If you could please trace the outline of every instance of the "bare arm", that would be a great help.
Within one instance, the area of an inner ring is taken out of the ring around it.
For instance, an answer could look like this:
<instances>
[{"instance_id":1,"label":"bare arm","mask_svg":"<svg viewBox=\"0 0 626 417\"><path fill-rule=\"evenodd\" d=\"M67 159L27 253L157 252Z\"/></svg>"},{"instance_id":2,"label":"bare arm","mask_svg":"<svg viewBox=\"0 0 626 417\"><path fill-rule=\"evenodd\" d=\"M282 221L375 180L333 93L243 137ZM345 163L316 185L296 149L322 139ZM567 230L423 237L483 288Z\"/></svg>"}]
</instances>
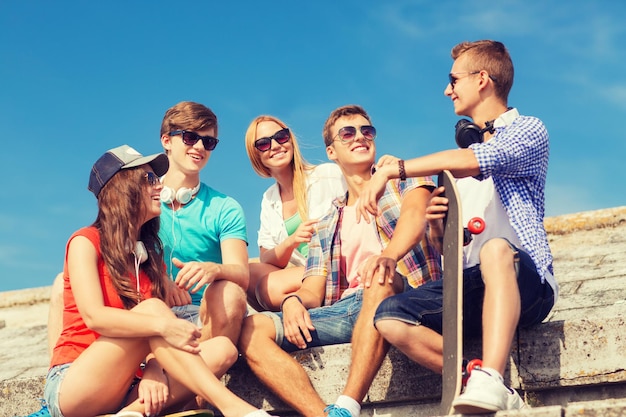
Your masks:
<instances>
[{"instance_id":1,"label":"bare arm","mask_svg":"<svg viewBox=\"0 0 626 417\"><path fill-rule=\"evenodd\" d=\"M313 234L318 220L308 220L301 223L295 232L277 246L271 249L260 248L260 261L266 263L274 265L280 268L284 268L289 263L293 251L302 243L309 243Z\"/></svg>"},{"instance_id":2,"label":"bare arm","mask_svg":"<svg viewBox=\"0 0 626 417\"><path fill-rule=\"evenodd\" d=\"M192 292L198 291L206 284L219 280L226 280L234 282L246 290L249 283L248 253L245 241L238 239L227 239L221 243L222 263L193 261L184 263L173 257L173 262L176 267L180 268L175 281L178 286Z\"/></svg>"},{"instance_id":3,"label":"bare arm","mask_svg":"<svg viewBox=\"0 0 626 417\"><path fill-rule=\"evenodd\" d=\"M92 330L109 337L129 338L157 336L169 337L172 341L177 338L175 344L182 348L186 345L189 339L200 335L199 329L184 320L173 318L168 318L107 306L104 303L97 265L98 260L96 249L88 239L82 236L78 236L72 239L68 248L68 269L72 290L78 310L86 325ZM197 350L188 347L184 350Z\"/></svg>"},{"instance_id":4,"label":"bare arm","mask_svg":"<svg viewBox=\"0 0 626 417\"><path fill-rule=\"evenodd\" d=\"M379 258L386 258L390 262L385 262L370 260L361 272L361 278L365 286L369 287L373 279L377 279L381 285L387 279L389 283L393 283L393 278L397 261L406 255L413 247L419 243L424 236L426 228L426 209L430 199L431 191L427 188L423 187L419 187L408 192L403 198L399 218L388 246L382 252Z\"/></svg>"}]
</instances>

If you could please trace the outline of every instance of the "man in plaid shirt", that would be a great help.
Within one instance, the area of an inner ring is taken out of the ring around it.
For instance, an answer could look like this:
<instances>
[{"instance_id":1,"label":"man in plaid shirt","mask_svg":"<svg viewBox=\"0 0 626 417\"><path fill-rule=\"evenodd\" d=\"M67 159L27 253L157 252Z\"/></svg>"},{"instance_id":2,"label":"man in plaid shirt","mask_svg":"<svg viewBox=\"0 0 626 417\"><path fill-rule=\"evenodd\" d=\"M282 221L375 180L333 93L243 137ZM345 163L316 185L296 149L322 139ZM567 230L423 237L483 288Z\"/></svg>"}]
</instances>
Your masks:
<instances>
[{"instance_id":1,"label":"man in plaid shirt","mask_svg":"<svg viewBox=\"0 0 626 417\"><path fill-rule=\"evenodd\" d=\"M471 117L474 123L464 119L457 124L456 137L460 149L449 150L406 161L405 172L407 176L433 175L447 168L456 178L461 201L464 225L473 217L482 217L487 227L464 248L464 333L483 336L483 367L471 373L464 392L452 403L457 414L479 414L527 407L520 396L504 384L502 376L507 365L516 328L540 323L549 313L558 296L558 286L553 275L551 254L544 225L544 195L549 149L547 129L538 118L520 115L516 109L507 107L508 94L513 83L513 65L507 49L501 42L485 40L474 42L463 42L452 49L453 65L444 94L452 99L456 114ZM383 300L376 313L375 325L384 337L413 360L441 374L443 365L442 348L442 303L443 287L440 282L433 282ZM376 201L389 179L397 177L397 158L385 156L377 163L378 170L362 193L358 211L363 215L377 211ZM430 236L436 241L442 237L442 220L447 210L447 200L439 195L442 190L437 189L427 210Z\"/></svg>"},{"instance_id":2,"label":"man in plaid shirt","mask_svg":"<svg viewBox=\"0 0 626 417\"><path fill-rule=\"evenodd\" d=\"M361 190L370 180L375 159L375 142L376 132L367 113L360 106L350 105L333 110L326 122L323 132L328 157L339 165L346 179L348 191L345 197L336 200L327 214L321 219L310 243L302 287L283 299L280 313L265 312L250 316L245 320L240 341L240 350L259 379L300 414L306 416L359 416L360 404L380 367L389 347L373 326L374 311L382 300L405 289L441 278L440 255L426 236L426 210L434 184L430 177L405 179L399 163L400 179L389 181L379 202L376 216L359 221L356 214L356 204ZM333 405L327 406L315 391L304 369L288 352L313 347L348 342L353 344L350 372L344 392Z\"/></svg>"}]
</instances>

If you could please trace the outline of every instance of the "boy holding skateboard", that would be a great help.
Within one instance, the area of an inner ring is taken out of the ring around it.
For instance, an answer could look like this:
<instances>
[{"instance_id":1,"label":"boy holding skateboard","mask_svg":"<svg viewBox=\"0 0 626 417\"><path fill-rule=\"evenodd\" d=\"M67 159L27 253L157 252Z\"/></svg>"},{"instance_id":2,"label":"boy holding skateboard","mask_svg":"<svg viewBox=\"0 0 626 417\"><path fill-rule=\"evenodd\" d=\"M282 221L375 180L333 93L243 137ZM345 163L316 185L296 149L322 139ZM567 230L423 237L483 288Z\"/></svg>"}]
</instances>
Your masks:
<instances>
[{"instance_id":1,"label":"boy holding skateboard","mask_svg":"<svg viewBox=\"0 0 626 417\"><path fill-rule=\"evenodd\" d=\"M517 393L504 385L503 378L516 328L540 323L548 314L556 300L558 289L552 270L552 258L543 224L544 208L544 192L549 150L547 130L538 118L519 115L517 110L507 106L508 94L513 82L513 65L507 50L501 42L485 40L458 44L452 50L453 64L444 94L452 99L456 115L469 116L474 121L463 120L457 124L457 139L460 149L444 151L403 162L389 155L379 159L376 172L363 192L357 209L360 216L376 212L376 202L386 181L398 177L398 163L403 164L406 176L434 175L446 169L459 179L457 184L461 198L464 217L481 217L486 223L485 230L464 248L464 332L469 335L482 333L483 347L483 367L471 373L464 393L452 402L456 412L465 414L490 412L526 407ZM404 352L408 357L433 371L441 373L443 364L442 347L442 282L432 282L384 300L376 312L375 325L384 338ZM442 237L442 220L447 210L447 200L440 196L442 188L435 190L427 211L430 237L436 240Z\"/></svg>"},{"instance_id":2,"label":"boy holding skateboard","mask_svg":"<svg viewBox=\"0 0 626 417\"><path fill-rule=\"evenodd\" d=\"M406 282L415 286L441 277L438 253L426 236L426 209L434 184L429 177L389 181L384 187L384 193L379 205L383 214L374 221L357 224L355 208L361 190L370 180L375 159L375 130L367 113L360 106L343 106L333 111L327 120L323 132L328 158L338 164L346 180L348 192L344 197L335 200L330 210L320 220L310 242L306 268L300 289L284 297L279 313L265 312L247 317L244 322L240 343L240 351L257 377L302 416L359 417L360 405L386 354L389 346L372 325L375 309L384 298L404 290ZM353 344L351 364L347 383L343 393L333 405L327 407L313 387L305 371L289 352L307 348L349 342Z\"/></svg>"}]
</instances>

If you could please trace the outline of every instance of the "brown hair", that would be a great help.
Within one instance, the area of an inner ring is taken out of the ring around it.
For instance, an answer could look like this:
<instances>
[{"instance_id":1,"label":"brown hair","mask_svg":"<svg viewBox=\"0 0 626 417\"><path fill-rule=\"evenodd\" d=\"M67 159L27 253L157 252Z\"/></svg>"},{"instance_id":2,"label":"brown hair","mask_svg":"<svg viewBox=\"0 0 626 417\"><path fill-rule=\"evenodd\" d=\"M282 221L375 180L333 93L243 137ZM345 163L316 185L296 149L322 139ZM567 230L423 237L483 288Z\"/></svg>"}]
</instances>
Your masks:
<instances>
[{"instance_id":1,"label":"brown hair","mask_svg":"<svg viewBox=\"0 0 626 417\"><path fill-rule=\"evenodd\" d=\"M467 54L468 58L468 66L467 70L471 72L484 70L491 76L494 82L496 96L506 103L508 99L508 95L513 84L514 72L513 64L507 48L501 42L490 40L481 40L472 42L463 42L458 44L452 48L451 55L454 60L458 59L462 54Z\"/></svg>"},{"instance_id":2,"label":"brown hair","mask_svg":"<svg viewBox=\"0 0 626 417\"><path fill-rule=\"evenodd\" d=\"M207 107L199 103L188 101L184 101L175 105L167 110L163 118L160 132L160 136L176 130L188 130L199 131L207 129L214 128L216 138L218 134L218 124L216 115Z\"/></svg>"},{"instance_id":3,"label":"brown hair","mask_svg":"<svg viewBox=\"0 0 626 417\"><path fill-rule=\"evenodd\" d=\"M345 116L360 115L367 119L371 125L371 120L369 116L365 110L361 106L355 105L347 105L338 108L331 112L324 125L322 133L323 135L325 145L329 146L333 143L333 139L336 133L331 132L331 128L338 119Z\"/></svg>"},{"instance_id":4,"label":"brown hair","mask_svg":"<svg viewBox=\"0 0 626 417\"><path fill-rule=\"evenodd\" d=\"M308 220L307 184L306 183L306 171L310 170L314 167L305 160L300 151L296 137L290 129L290 139L293 150L293 158L291 162L291 167L293 171L293 178L292 186L298 209L298 213L303 221ZM255 118L248 127L245 136L245 145L247 153L253 168L258 175L264 178L271 178L270 170L261 162L261 156L258 150L254 147L254 143L257 139L256 132L258 124L265 121L273 121L283 128L289 128L286 124L276 117L267 115L262 115Z\"/></svg>"},{"instance_id":5,"label":"brown hair","mask_svg":"<svg viewBox=\"0 0 626 417\"><path fill-rule=\"evenodd\" d=\"M132 252L137 241L137 227L147 210L145 203L145 198L147 183L144 178L144 170L140 168L122 169L111 178L102 189L98 196L98 214L93 226L99 230L101 251L103 259L111 278L114 287L122 300L125 308L130 309L141 301L141 296L136 289L134 256ZM152 283L152 296L165 300L165 283L166 277L163 260L163 251L162 244L158 236L160 222L158 216L142 225L139 231L139 238L144 244L148 253L148 260L140 266L147 275Z\"/></svg>"}]
</instances>

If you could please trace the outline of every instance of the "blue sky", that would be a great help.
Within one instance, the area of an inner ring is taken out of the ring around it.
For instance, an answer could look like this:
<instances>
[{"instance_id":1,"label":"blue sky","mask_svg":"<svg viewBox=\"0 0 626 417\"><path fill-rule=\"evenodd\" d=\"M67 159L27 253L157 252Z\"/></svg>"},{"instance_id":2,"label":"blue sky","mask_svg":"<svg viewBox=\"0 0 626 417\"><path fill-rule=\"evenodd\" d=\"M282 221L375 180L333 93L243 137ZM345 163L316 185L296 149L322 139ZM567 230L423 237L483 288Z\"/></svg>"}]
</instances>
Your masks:
<instances>
[{"instance_id":1,"label":"blue sky","mask_svg":"<svg viewBox=\"0 0 626 417\"><path fill-rule=\"evenodd\" d=\"M159 127L165 110L181 100L195 100L208 106L218 115L220 141L201 177L203 181L239 200L247 215L250 257L259 255L256 243L261 195L271 182L256 176L247 159L242 140L248 124L258 114L272 114L286 121L299 138L306 159L315 163L327 161L320 132L327 115L338 106L354 103L365 106L378 130L378 155L387 153L407 158L454 147L454 125L458 119L443 92L451 65L450 48L462 40L497 39L507 44L517 72L509 103L522 113L542 118L551 135L551 156L546 193L547 216L625 205L624 160L626 141L622 124L626 116L626 1L419 1L277 1L273 2L153 1L64 2L6 0L0 3L0 123L3 127L3 145L0 154L0 291L49 285L62 266L66 240L73 231L94 221L97 202L87 189L88 173L94 161L108 149L126 143L145 154L160 152Z\"/></svg>"}]
</instances>

